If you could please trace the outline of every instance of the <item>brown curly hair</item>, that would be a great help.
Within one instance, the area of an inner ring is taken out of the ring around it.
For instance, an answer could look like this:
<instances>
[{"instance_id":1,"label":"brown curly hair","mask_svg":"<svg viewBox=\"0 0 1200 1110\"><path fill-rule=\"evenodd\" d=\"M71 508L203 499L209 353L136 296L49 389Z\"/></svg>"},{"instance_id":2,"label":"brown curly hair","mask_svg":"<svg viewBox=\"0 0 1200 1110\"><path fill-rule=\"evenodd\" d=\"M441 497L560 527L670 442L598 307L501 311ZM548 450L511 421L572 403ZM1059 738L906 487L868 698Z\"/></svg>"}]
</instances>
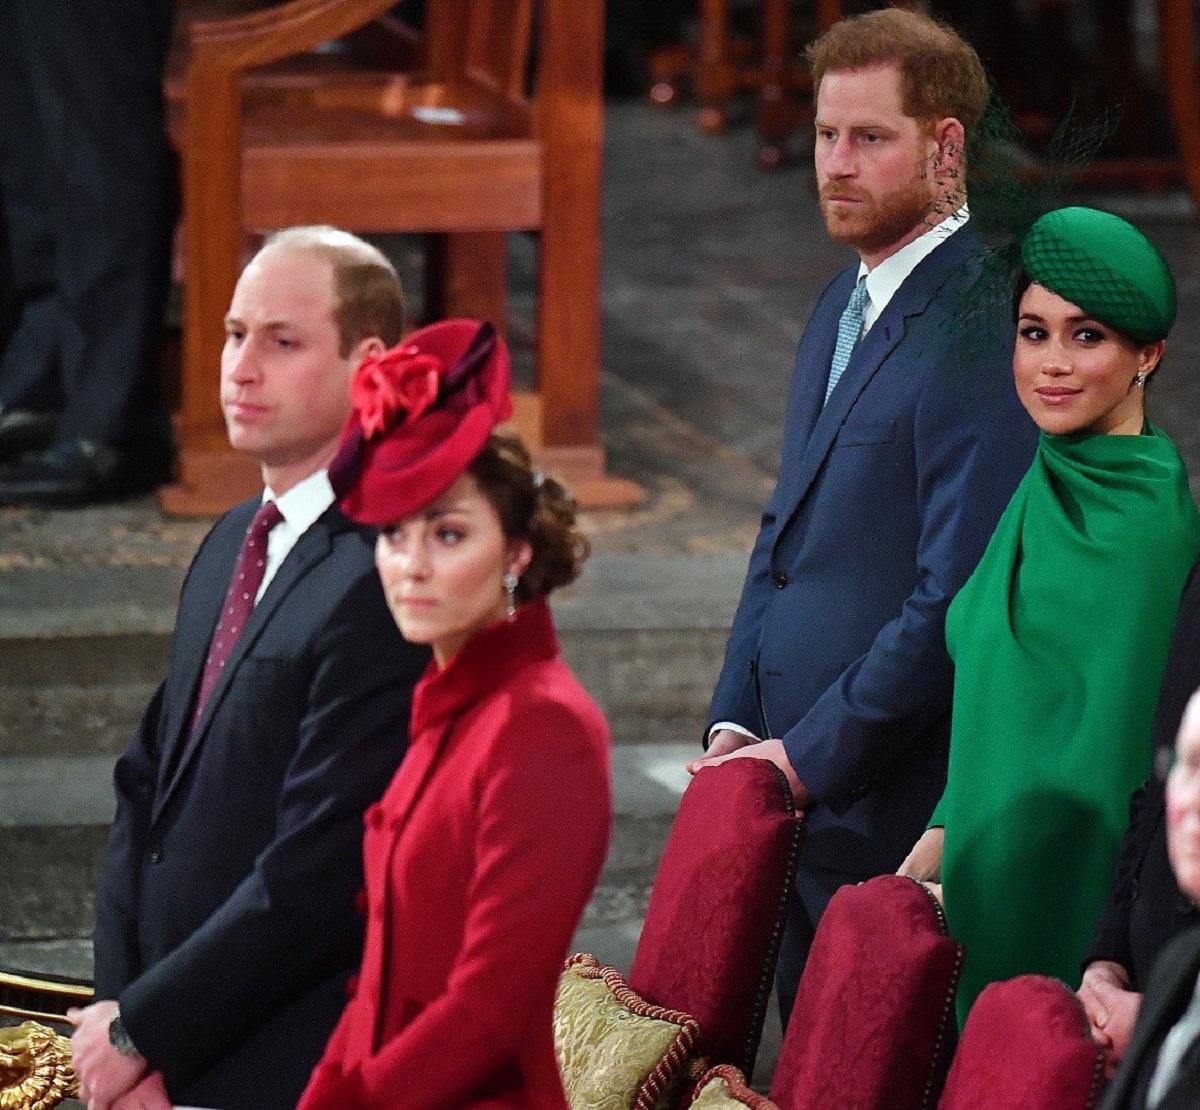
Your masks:
<instances>
[{"instance_id":1,"label":"brown curly hair","mask_svg":"<svg viewBox=\"0 0 1200 1110\"><path fill-rule=\"evenodd\" d=\"M525 445L514 436L498 432L492 434L486 446L470 465L468 471L498 515L506 540L528 540L532 550L531 560L519 580L515 596L520 603L542 597L577 578L590 551L590 543L576 525L576 504L572 495L558 481L535 470Z\"/></svg>"}]
</instances>

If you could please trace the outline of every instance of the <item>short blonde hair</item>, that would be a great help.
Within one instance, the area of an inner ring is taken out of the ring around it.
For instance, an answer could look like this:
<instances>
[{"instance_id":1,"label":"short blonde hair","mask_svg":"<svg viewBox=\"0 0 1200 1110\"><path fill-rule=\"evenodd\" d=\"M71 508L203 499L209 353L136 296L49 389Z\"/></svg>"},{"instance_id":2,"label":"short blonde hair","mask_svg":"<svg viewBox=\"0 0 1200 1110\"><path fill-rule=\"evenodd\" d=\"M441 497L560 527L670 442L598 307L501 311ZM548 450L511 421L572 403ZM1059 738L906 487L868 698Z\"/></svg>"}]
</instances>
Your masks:
<instances>
[{"instance_id":1,"label":"short blonde hair","mask_svg":"<svg viewBox=\"0 0 1200 1110\"><path fill-rule=\"evenodd\" d=\"M400 280L393 265L379 249L353 234L328 225L294 226L274 233L266 239L262 249L277 248L306 251L327 260L332 267L334 284L333 316L338 329L340 357L346 358L363 339L378 337L387 348L396 345L405 333L406 320L404 296Z\"/></svg>"}]
</instances>

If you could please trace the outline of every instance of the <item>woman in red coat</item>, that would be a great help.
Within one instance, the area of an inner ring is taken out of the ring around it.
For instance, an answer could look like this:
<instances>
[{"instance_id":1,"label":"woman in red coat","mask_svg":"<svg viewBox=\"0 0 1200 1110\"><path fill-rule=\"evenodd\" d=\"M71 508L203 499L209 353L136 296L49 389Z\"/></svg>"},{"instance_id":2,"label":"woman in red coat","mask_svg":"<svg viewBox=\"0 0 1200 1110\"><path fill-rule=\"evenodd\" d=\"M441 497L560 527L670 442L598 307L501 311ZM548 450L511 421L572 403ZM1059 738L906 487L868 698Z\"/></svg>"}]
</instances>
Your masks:
<instances>
[{"instance_id":1,"label":"woman in red coat","mask_svg":"<svg viewBox=\"0 0 1200 1110\"><path fill-rule=\"evenodd\" d=\"M573 503L558 484L535 473L520 442L490 433L508 413L508 353L488 325L451 320L414 333L401 346L360 368L353 393L355 408L330 475L351 518L382 528L375 557L390 607L406 639L432 645L433 660L415 692L409 752L385 795L365 816L366 938L362 966L349 1003L301 1101L301 1110L567 1107L553 1050L552 1011L557 980L572 937L605 858L611 821L608 734L603 716L561 659L545 595L576 576L588 545L575 528Z\"/></svg>"}]
</instances>

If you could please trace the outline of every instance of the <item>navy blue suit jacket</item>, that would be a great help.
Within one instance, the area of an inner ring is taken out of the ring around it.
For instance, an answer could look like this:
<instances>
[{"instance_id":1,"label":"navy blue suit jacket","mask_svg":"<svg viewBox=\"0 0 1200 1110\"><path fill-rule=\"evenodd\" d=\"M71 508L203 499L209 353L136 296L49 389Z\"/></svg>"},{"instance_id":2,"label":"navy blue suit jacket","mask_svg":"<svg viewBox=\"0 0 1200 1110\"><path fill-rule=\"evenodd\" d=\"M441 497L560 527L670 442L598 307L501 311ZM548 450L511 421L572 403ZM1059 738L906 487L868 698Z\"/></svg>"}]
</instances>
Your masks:
<instances>
[{"instance_id":1,"label":"navy blue suit jacket","mask_svg":"<svg viewBox=\"0 0 1200 1110\"><path fill-rule=\"evenodd\" d=\"M734 721L759 736L781 738L794 769L818 800L801 863L851 878L893 871L919 837L945 785L953 669L944 644L944 620L948 604L976 565L1036 446L1036 429L1016 398L1011 369L1014 338L1010 304L995 296L966 307L986 252L972 230L964 227L946 239L914 269L861 341L827 405L823 401L839 320L856 279L857 266L840 273L823 292L800 342L790 391L779 482L763 515L709 719Z\"/></svg>"},{"instance_id":2,"label":"navy blue suit jacket","mask_svg":"<svg viewBox=\"0 0 1200 1110\"><path fill-rule=\"evenodd\" d=\"M363 924L354 903L362 884L362 812L382 795L405 749L412 691L429 653L403 641L386 607L372 555L372 537L332 507L301 536L254 609L190 740L186 728L218 614L257 499L235 508L215 525L195 557L181 594L169 672L114 772L118 807L98 894L94 957L97 998L117 998L133 1042L165 1077L174 1102L232 1110L291 1110L345 1003L345 984L360 962Z\"/></svg>"}]
</instances>

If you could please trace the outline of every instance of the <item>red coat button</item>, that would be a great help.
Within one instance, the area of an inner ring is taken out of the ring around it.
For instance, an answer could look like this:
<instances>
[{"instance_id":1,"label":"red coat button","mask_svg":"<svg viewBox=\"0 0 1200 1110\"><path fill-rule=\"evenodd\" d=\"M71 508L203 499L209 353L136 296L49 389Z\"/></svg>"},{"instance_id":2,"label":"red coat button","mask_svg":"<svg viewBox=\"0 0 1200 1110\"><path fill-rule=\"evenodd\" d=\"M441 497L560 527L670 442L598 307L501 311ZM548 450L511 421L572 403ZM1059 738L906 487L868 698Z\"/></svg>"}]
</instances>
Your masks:
<instances>
[{"instance_id":1,"label":"red coat button","mask_svg":"<svg viewBox=\"0 0 1200 1110\"><path fill-rule=\"evenodd\" d=\"M346 994L349 999L354 999L357 993L359 984L359 976L355 975L351 975L346 982Z\"/></svg>"},{"instance_id":2,"label":"red coat button","mask_svg":"<svg viewBox=\"0 0 1200 1110\"><path fill-rule=\"evenodd\" d=\"M354 900L355 908L360 915L366 915L368 906L367 890L363 889L357 892Z\"/></svg>"}]
</instances>

